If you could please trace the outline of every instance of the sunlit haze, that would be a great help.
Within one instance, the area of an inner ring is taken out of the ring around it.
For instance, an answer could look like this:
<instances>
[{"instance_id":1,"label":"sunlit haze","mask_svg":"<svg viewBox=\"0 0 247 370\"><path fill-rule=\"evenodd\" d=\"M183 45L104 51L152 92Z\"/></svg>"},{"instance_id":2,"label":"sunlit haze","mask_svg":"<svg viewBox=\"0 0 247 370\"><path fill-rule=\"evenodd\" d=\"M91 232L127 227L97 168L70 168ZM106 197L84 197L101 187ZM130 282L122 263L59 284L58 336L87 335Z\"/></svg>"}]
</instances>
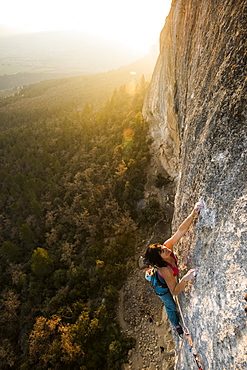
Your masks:
<instances>
[{"instance_id":1,"label":"sunlit haze","mask_svg":"<svg viewBox=\"0 0 247 370\"><path fill-rule=\"evenodd\" d=\"M115 40L126 45L139 52L147 53L152 45L157 44L160 32L163 27L171 5L171 0L155 0L151 1L135 0L126 0L122 1L110 0L72 0L65 2L54 0L44 0L39 2L31 0L8 0L1 4L0 24L14 27L23 28L33 31L64 30L80 30L88 33Z\"/></svg>"}]
</instances>

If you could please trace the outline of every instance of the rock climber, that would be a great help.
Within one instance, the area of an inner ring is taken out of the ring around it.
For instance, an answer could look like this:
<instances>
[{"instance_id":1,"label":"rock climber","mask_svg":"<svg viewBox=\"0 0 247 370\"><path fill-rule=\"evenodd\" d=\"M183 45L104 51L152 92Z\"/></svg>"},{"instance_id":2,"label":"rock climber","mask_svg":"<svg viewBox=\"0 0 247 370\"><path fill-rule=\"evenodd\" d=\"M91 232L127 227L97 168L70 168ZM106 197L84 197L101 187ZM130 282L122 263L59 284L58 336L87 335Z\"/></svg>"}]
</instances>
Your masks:
<instances>
[{"instance_id":1,"label":"rock climber","mask_svg":"<svg viewBox=\"0 0 247 370\"><path fill-rule=\"evenodd\" d=\"M177 259L173 252L173 245L178 242L187 231L195 218L197 218L200 211L203 207L203 203L198 201L195 205L193 210L187 218L182 223L172 237L165 241L163 245L158 243L149 245L145 254L145 261L155 268L149 268L146 272L146 278L152 282L152 285L156 293L163 302L166 309L167 315L179 336L183 336L183 329L179 323L179 319L177 311L176 303L174 302L173 295L177 295L183 291L188 281L195 279L198 272L196 269L192 269L187 272L179 282L177 282L176 277L178 276L179 272ZM155 270L156 276L154 273Z\"/></svg>"}]
</instances>

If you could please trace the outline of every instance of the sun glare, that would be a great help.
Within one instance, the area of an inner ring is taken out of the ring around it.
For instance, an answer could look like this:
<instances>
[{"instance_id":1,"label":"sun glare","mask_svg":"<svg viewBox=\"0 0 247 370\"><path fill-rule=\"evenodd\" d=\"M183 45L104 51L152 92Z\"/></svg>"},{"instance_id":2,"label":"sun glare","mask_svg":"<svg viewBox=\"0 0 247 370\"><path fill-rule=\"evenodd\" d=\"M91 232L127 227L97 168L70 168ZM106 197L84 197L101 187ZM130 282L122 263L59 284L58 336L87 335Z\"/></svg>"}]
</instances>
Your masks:
<instances>
[{"instance_id":1,"label":"sun glare","mask_svg":"<svg viewBox=\"0 0 247 370\"><path fill-rule=\"evenodd\" d=\"M56 0L45 0L38 2L31 0L8 0L2 4L0 18L0 24L31 29L34 31L63 30L75 29L117 41L130 47L148 52L151 46L158 42L159 34L163 26L171 4L171 0L155 0L146 2L142 0L126 0L118 2L111 0L92 0L88 1L82 0L72 0L69 2L63 2Z\"/></svg>"}]
</instances>

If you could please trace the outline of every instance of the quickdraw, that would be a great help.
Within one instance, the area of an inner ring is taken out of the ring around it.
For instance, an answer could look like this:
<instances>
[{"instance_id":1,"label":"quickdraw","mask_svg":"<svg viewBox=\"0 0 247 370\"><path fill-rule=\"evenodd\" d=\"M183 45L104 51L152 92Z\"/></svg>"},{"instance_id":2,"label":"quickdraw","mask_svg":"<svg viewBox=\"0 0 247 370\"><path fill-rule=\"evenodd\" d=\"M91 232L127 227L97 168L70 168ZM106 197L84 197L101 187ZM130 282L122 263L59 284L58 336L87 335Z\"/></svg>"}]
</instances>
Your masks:
<instances>
[{"instance_id":1,"label":"quickdraw","mask_svg":"<svg viewBox=\"0 0 247 370\"><path fill-rule=\"evenodd\" d=\"M176 368L176 370L178 369L178 365L183 344L184 340L184 336L186 336L187 339L191 348L190 349L191 352L194 357L196 364L199 370L203 370L203 368L197 354L192 340L188 330L185 324L185 322L180 305L178 299L177 295L176 298L176 300L177 304L183 324L184 328L184 334L181 346L179 352Z\"/></svg>"}]
</instances>

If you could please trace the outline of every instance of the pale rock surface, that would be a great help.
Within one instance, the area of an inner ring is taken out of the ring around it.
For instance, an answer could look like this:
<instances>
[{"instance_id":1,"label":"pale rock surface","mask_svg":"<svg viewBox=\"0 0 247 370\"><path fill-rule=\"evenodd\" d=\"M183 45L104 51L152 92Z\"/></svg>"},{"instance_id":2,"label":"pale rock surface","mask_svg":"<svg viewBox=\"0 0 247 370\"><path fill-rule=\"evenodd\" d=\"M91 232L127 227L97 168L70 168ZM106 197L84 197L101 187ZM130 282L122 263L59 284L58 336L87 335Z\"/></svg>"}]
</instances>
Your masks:
<instances>
[{"instance_id":1,"label":"pale rock surface","mask_svg":"<svg viewBox=\"0 0 247 370\"><path fill-rule=\"evenodd\" d=\"M247 140L246 105L246 1L240 0L215 1L211 0L174 0L160 39L160 53L146 99L143 114L150 123L150 134L153 139L152 150L157 166L161 166L168 174L176 179L175 211L173 221L174 231L192 209L194 203L200 199L206 204L198 219L176 247L180 263L181 276L190 268L195 267L199 268L199 274L195 281L179 297L185 320L204 370L240 370L247 369L247 335L245 303L244 297L247 291L247 232L246 217L247 203L246 182L247 178L246 161ZM184 370L197 368L186 339L185 339L177 369ZM176 351L179 352L179 343L175 337Z\"/></svg>"}]
</instances>

